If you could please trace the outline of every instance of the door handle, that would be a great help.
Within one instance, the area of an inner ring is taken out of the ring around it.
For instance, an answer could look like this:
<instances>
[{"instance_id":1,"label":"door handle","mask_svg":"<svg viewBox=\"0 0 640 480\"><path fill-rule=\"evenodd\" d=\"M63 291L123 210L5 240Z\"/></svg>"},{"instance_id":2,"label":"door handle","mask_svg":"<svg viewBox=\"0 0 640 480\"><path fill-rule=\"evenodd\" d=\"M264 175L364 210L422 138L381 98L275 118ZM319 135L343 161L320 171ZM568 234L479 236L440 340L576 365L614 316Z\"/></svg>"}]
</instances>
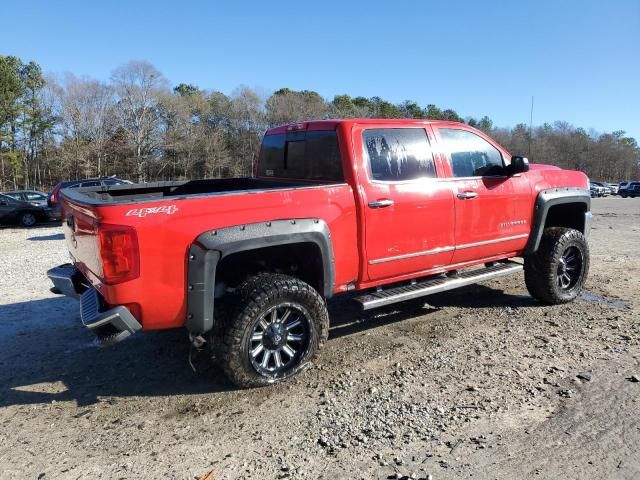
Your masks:
<instances>
[{"instance_id":1,"label":"door handle","mask_svg":"<svg viewBox=\"0 0 640 480\"><path fill-rule=\"evenodd\" d=\"M466 191L464 192L459 192L456 197L463 200L476 198L478 196L478 192Z\"/></svg>"},{"instance_id":2,"label":"door handle","mask_svg":"<svg viewBox=\"0 0 640 480\"><path fill-rule=\"evenodd\" d=\"M382 199L380 200L372 201L367 204L371 208L383 208L394 205L394 201L390 199Z\"/></svg>"}]
</instances>

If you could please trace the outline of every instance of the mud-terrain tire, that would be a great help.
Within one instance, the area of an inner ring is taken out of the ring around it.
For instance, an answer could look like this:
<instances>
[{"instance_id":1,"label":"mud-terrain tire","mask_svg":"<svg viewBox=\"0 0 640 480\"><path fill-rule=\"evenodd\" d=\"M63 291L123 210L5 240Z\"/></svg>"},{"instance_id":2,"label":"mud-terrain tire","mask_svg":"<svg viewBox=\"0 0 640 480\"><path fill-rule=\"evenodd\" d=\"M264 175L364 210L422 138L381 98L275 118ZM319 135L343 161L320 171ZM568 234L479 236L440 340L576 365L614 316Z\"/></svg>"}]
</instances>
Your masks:
<instances>
[{"instance_id":1,"label":"mud-terrain tire","mask_svg":"<svg viewBox=\"0 0 640 480\"><path fill-rule=\"evenodd\" d=\"M234 298L229 300L219 348L219 361L227 377L235 384L241 387L260 387L289 379L307 368L318 351L326 341L328 336L329 319L325 301L313 287L297 278L280 274L261 274L250 278L237 288Z\"/></svg>"},{"instance_id":2,"label":"mud-terrain tire","mask_svg":"<svg viewBox=\"0 0 640 480\"><path fill-rule=\"evenodd\" d=\"M23 212L18 215L18 221L19 225L23 227L28 228L35 226L38 220L35 214L30 212Z\"/></svg>"},{"instance_id":3,"label":"mud-terrain tire","mask_svg":"<svg viewBox=\"0 0 640 480\"><path fill-rule=\"evenodd\" d=\"M560 304L572 301L579 295L587 278L589 267L589 246L584 236L579 230L561 227L549 227L544 230L538 250L532 255L525 257L524 270L526 287L533 297L546 304Z\"/></svg>"}]
</instances>

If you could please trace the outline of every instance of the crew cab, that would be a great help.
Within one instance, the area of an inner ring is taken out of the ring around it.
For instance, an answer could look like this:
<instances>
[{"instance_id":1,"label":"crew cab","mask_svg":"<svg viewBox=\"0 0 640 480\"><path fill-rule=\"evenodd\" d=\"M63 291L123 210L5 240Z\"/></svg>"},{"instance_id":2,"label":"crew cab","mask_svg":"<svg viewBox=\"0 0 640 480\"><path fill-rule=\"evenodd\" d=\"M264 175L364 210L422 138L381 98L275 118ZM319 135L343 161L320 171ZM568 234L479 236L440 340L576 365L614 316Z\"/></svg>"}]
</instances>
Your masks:
<instances>
[{"instance_id":1,"label":"crew cab","mask_svg":"<svg viewBox=\"0 0 640 480\"><path fill-rule=\"evenodd\" d=\"M265 132L254 177L62 189L63 229L73 262L48 271L56 292L79 298L82 323L108 345L141 330L186 328L191 342L198 348L210 347L229 378L239 386L260 386L288 379L305 368L328 337L327 300L344 295L366 310L522 271L528 291L545 305L573 301L584 285L589 266L588 236L591 222L589 183L584 173L542 165L529 165L526 157L514 156L484 133L457 122L396 119L317 120L276 127Z\"/></svg>"}]
</instances>

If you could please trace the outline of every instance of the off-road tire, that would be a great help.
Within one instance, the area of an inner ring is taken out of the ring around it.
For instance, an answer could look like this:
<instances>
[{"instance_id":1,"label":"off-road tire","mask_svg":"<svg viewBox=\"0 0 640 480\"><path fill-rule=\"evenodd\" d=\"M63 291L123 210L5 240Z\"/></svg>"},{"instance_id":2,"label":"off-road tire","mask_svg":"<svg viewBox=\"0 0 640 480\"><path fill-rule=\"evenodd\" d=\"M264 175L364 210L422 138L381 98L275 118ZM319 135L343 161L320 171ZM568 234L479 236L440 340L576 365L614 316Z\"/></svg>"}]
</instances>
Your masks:
<instances>
[{"instance_id":1,"label":"off-road tire","mask_svg":"<svg viewBox=\"0 0 640 480\"><path fill-rule=\"evenodd\" d=\"M579 295L587 278L589 267L589 247L584 235L579 231L574 229L561 227L549 227L544 230L538 250L532 255L525 257L524 270L526 287L533 297L546 304L560 304L572 301ZM577 278L571 280L570 284L564 289L559 283L559 277L561 269L561 260L567 251L578 252L580 256Z\"/></svg>"},{"instance_id":2,"label":"off-road tire","mask_svg":"<svg viewBox=\"0 0 640 480\"><path fill-rule=\"evenodd\" d=\"M23 212L18 215L18 221L19 225L23 227L28 228L32 227L36 225L38 219L37 219L36 215L30 212Z\"/></svg>"},{"instance_id":3,"label":"off-road tire","mask_svg":"<svg viewBox=\"0 0 640 480\"><path fill-rule=\"evenodd\" d=\"M328 337L329 319L325 301L315 289L301 280L287 275L264 273L250 278L238 287L235 293L226 303L226 313L222 327L222 339L218 348L218 360L228 378L239 387L256 387L268 385L289 379L309 367L318 350L323 346ZM250 358L251 335L256 325L267 311L281 304L297 305L308 314L308 339L298 361L285 371L273 374L257 371Z\"/></svg>"}]
</instances>

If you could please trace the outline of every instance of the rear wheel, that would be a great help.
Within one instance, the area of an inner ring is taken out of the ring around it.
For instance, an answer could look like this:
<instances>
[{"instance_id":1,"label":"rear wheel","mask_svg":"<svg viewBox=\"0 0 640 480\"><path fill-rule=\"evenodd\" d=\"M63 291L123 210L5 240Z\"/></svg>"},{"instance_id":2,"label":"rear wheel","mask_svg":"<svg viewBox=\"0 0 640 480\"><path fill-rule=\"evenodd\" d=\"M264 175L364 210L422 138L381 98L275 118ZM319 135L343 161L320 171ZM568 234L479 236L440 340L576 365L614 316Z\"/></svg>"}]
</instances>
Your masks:
<instances>
[{"instance_id":1,"label":"rear wheel","mask_svg":"<svg viewBox=\"0 0 640 480\"><path fill-rule=\"evenodd\" d=\"M329 320L324 300L310 285L293 277L277 274L262 274L248 280L238 288L229 317L225 321L222 342L220 346L220 361L226 374L232 382L241 387L263 386L288 379L307 368L318 350L327 339Z\"/></svg>"},{"instance_id":2,"label":"rear wheel","mask_svg":"<svg viewBox=\"0 0 640 480\"><path fill-rule=\"evenodd\" d=\"M525 280L527 288L531 295L544 303L551 304L560 304L574 300L581 292L589 270L589 249L584 235L578 230L560 227L552 227L545 229L537 252L525 258Z\"/></svg>"},{"instance_id":3,"label":"rear wheel","mask_svg":"<svg viewBox=\"0 0 640 480\"><path fill-rule=\"evenodd\" d=\"M24 227L30 227L34 226L37 222L37 218L36 218L35 214L34 214L30 212L24 212L20 214L19 213L18 220L19 224Z\"/></svg>"}]
</instances>

